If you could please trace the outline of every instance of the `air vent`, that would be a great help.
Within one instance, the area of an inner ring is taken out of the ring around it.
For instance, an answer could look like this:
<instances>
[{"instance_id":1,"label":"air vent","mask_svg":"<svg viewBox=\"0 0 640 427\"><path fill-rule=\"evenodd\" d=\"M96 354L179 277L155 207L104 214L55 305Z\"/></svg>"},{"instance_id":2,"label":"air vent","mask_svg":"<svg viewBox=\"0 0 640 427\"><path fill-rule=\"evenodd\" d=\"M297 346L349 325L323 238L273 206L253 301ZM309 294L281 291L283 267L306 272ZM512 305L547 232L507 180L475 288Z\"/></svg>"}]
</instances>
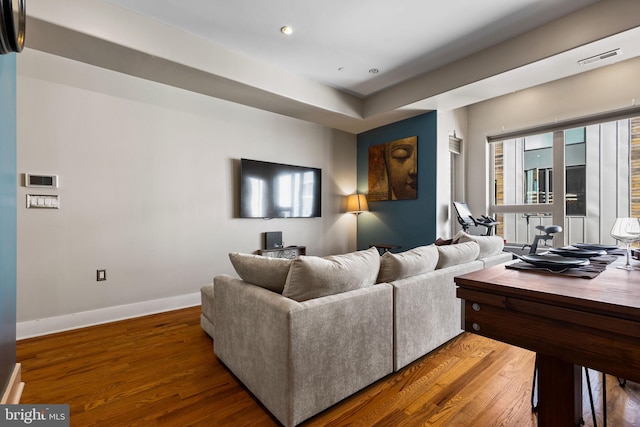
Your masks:
<instances>
[{"instance_id":1,"label":"air vent","mask_svg":"<svg viewBox=\"0 0 640 427\"><path fill-rule=\"evenodd\" d=\"M593 56L578 61L579 66L580 65L585 65L593 63L602 60L619 55L621 54L621 49L618 49L620 48L609 51Z\"/></svg>"},{"instance_id":2,"label":"air vent","mask_svg":"<svg viewBox=\"0 0 640 427\"><path fill-rule=\"evenodd\" d=\"M461 154L462 150L462 140L454 136L449 136L449 149L450 153L459 154L457 155Z\"/></svg>"}]
</instances>

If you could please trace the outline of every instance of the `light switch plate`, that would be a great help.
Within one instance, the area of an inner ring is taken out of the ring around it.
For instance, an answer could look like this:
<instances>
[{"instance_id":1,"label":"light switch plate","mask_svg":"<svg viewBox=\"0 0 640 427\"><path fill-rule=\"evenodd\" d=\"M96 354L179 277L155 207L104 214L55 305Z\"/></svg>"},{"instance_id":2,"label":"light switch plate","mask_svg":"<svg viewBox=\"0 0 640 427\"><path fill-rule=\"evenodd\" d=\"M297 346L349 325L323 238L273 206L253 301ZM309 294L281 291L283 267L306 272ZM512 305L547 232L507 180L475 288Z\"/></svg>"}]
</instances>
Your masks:
<instances>
[{"instance_id":1,"label":"light switch plate","mask_svg":"<svg viewBox=\"0 0 640 427\"><path fill-rule=\"evenodd\" d=\"M59 195L40 195L28 194L26 197L26 208L49 209L60 209L60 200Z\"/></svg>"}]
</instances>

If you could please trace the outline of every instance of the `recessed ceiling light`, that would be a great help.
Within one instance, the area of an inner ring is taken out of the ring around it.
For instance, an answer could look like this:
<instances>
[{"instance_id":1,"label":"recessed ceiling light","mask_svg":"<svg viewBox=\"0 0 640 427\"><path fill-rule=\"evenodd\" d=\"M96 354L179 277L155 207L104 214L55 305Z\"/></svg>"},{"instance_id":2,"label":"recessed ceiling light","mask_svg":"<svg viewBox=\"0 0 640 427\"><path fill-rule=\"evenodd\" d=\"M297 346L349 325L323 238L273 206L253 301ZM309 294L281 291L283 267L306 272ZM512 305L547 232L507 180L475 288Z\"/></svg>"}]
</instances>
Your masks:
<instances>
[{"instance_id":1,"label":"recessed ceiling light","mask_svg":"<svg viewBox=\"0 0 640 427\"><path fill-rule=\"evenodd\" d=\"M373 74L377 74L379 71L379 69L375 68L373 68L369 70L369 73Z\"/></svg>"},{"instance_id":2,"label":"recessed ceiling light","mask_svg":"<svg viewBox=\"0 0 640 427\"><path fill-rule=\"evenodd\" d=\"M282 26L280 30L283 34L288 35L294 34L293 33L294 31L292 27L288 26Z\"/></svg>"}]
</instances>

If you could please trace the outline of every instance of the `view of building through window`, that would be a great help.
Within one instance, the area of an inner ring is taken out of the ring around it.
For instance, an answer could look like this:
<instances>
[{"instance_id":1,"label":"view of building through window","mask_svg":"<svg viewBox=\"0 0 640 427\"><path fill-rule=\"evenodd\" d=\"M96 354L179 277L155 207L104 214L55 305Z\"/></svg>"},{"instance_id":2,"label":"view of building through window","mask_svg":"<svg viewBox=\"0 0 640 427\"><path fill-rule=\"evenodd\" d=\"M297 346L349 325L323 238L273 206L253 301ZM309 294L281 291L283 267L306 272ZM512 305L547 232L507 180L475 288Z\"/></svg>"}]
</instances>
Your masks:
<instances>
[{"instance_id":1,"label":"view of building through window","mask_svg":"<svg viewBox=\"0 0 640 427\"><path fill-rule=\"evenodd\" d=\"M631 169L631 216L636 217L640 217L640 117L631 120L631 153L630 157Z\"/></svg>"},{"instance_id":2,"label":"view of building through window","mask_svg":"<svg viewBox=\"0 0 640 427\"><path fill-rule=\"evenodd\" d=\"M503 209L496 215L499 223L495 233L504 236L508 242L525 243L530 241L537 225L559 224L565 228L565 243L590 242L613 242L609 234L609 226L619 216L640 216L640 117L608 123L598 124L491 143L493 188L493 206L518 206L517 213L508 213ZM564 188L554 189L554 151L554 144L562 144L563 160ZM564 203L564 209L554 209L554 199L558 197L557 203ZM564 212L563 218L552 218L552 212Z\"/></svg>"}]
</instances>

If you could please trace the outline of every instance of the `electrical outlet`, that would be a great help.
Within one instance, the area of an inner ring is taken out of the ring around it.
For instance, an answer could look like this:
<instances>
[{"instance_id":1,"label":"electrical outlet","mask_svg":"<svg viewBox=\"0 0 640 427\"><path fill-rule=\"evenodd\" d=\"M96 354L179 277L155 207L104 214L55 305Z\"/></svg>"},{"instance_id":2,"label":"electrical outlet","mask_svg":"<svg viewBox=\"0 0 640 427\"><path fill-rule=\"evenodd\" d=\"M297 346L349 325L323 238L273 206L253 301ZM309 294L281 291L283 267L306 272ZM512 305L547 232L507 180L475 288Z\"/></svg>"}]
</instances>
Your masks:
<instances>
[{"instance_id":1,"label":"electrical outlet","mask_svg":"<svg viewBox=\"0 0 640 427\"><path fill-rule=\"evenodd\" d=\"M97 270L97 281L105 281L107 280L106 271L107 270L103 269L101 270Z\"/></svg>"}]
</instances>

